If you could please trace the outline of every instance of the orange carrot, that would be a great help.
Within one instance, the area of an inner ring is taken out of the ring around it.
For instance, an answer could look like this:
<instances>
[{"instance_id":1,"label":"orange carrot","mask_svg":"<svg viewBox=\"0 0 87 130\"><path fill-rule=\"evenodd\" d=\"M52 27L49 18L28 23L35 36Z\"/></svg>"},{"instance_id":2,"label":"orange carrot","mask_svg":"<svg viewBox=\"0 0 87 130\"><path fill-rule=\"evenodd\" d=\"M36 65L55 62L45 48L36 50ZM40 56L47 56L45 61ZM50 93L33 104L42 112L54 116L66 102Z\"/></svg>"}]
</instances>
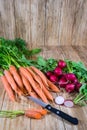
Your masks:
<instances>
[{"instance_id":1,"label":"orange carrot","mask_svg":"<svg viewBox=\"0 0 87 130\"><path fill-rule=\"evenodd\" d=\"M19 69L22 74L28 79L32 87L39 96L44 102L48 103L48 101L42 90L37 83L36 83L31 75L27 69L23 67L20 67Z\"/></svg>"},{"instance_id":2,"label":"orange carrot","mask_svg":"<svg viewBox=\"0 0 87 130\"><path fill-rule=\"evenodd\" d=\"M38 75L40 76L42 80L45 84L47 87L48 85L46 76L40 71L40 70L33 66L29 67Z\"/></svg>"},{"instance_id":3,"label":"orange carrot","mask_svg":"<svg viewBox=\"0 0 87 130\"><path fill-rule=\"evenodd\" d=\"M11 65L9 68L10 72L14 78L15 81L22 91L23 89L23 83L21 78L15 66Z\"/></svg>"},{"instance_id":4,"label":"orange carrot","mask_svg":"<svg viewBox=\"0 0 87 130\"><path fill-rule=\"evenodd\" d=\"M47 110L45 109L33 109L31 110L39 113L42 115L42 116L47 114Z\"/></svg>"},{"instance_id":5,"label":"orange carrot","mask_svg":"<svg viewBox=\"0 0 87 130\"><path fill-rule=\"evenodd\" d=\"M16 98L14 93L10 85L5 76L4 74L2 77L1 75L1 80L7 93L9 97L12 101L16 101Z\"/></svg>"},{"instance_id":6,"label":"orange carrot","mask_svg":"<svg viewBox=\"0 0 87 130\"><path fill-rule=\"evenodd\" d=\"M44 85L40 77L34 73L32 69L29 67L27 67L27 69L31 74L35 81L36 80L38 82L44 93L48 99L53 101L53 98L49 91L47 89Z\"/></svg>"},{"instance_id":7,"label":"orange carrot","mask_svg":"<svg viewBox=\"0 0 87 130\"><path fill-rule=\"evenodd\" d=\"M25 76L21 73L20 73L23 83L25 87L29 94L31 92L32 88L27 78L25 78Z\"/></svg>"},{"instance_id":8,"label":"orange carrot","mask_svg":"<svg viewBox=\"0 0 87 130\"><path fill-rule=\"evenodd\" d=\"M25 116L28 117L36 119L39 119L43 116L41 114L35 111L31 110L25 110Z\"/></svg>"},{"instance_id":9,"label":"orange carrot","mask_svg":"<svg viewBox=\"0 0 87 130\"><path fill-rule=\"evenodd\" d=\"M36 85L36 87L40 93L39 96L44 102L48 103L47 97L45 95L42 89L38 83L34 84Z\"/></svg>"},{"instance_id":10,"label":"orange carrot","mask_svg":"<svg viewBox=\"0 0 87 130\"><path fill-rule=\"evenodd\" d=\"M56 92L60 92L59 88L55 85L49 80L47 78L47 82L49 86L47 87L51 88L52 91Z\"/></svg>"},{"instance_id":11,"label":"orange carrot","mask_svg":"<svg viewBox=\"0 0 87 130\"><path fill-rule=\"evenodd\" d=\"M20 74L22 78L23 83L28 93L26 93L36 98L39 97L37 95L32 88L32 87L27 78L21 73Z\"/></svg>"},{"instance_id":12,"label":"orange carrot","mask_svg":"<svg viewBox=\"0 0 87 130\"><path fill-rule=\"evenodd\" d=\"M33 91L31 91L30 94L30 96L37 98L39 98L39 96L37 95L38 94Z\"/></svg>"},{"instance_id":13,"label":"orange carrot","mask_svg":"<svg viewBox=\"0 0 87 130\"><path fill-rule=\"evenodd\" d=\"M23 93L18 87L14 80L14 79L11 74L9 70L4 70L4 74L5 74L7 80L11 86L14 91L19 95L22 95Z\"/></svg>"}]
</instances>

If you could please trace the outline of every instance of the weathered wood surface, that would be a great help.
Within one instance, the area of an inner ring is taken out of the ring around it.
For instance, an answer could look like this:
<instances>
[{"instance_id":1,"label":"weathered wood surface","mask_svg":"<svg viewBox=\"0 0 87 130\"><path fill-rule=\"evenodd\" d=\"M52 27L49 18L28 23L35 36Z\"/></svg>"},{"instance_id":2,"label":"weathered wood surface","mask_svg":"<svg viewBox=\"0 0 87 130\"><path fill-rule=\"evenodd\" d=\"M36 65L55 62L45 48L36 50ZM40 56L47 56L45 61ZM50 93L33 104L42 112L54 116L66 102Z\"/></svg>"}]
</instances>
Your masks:
<instances>
[{"instance_id":1,"label":"weathered wood surface","mask_svg":"<svg viewBox=\"0 0 87 130\"><path fill-rule=\"evenodd\" d=\"M24 117L18 117L14 119L12 119L0 118L0 130L21 130L39 130L37 129L44 130L79 130L87 130L87 106L82 107L78 106L74 106L73 108L67 108L63 106L56 105L54 102L53 105L54 106L59 109L69 114L74 117L77 117L79 120L79 124L77 125L73 125L68 122L67 122L59 117L56 116L52 114L49 114L44 117L42 118L44 119L38 120L31 119ZM85 46L78 46L77 48L74 46L62 46L57 48L55 47L44 47L42 52L41 54L42 56L47 58L52 57L58 59L70 59L74 61L83 61L87 67L87 55L86 51L87 47ZM0 110L22 110L34 107L38 107L38 105L37 105L31 101L27 101L26 99L22 97L20 103L14 103L10 101L0 81ZM65 92L60 93L54 94L54 99L56 95L61 95L67 99L67 98L72 99L73 97L73 95L71 94L69 95Z\"/></svg>"},{"instance_id":2,"label":"weathered wood surface","mask_svg":"<svg viewBox=\"0 0 87 130\"><path fill-rule=\"evenodd\" d=\"M53 46L64 45L86 45L87 39L87 0L0 0L0 36L3 36L7 38L11 38L20 37L26 40L29 46L29 47L40 46L50 46L55 45Z\"/></svg>"}]
</instances>

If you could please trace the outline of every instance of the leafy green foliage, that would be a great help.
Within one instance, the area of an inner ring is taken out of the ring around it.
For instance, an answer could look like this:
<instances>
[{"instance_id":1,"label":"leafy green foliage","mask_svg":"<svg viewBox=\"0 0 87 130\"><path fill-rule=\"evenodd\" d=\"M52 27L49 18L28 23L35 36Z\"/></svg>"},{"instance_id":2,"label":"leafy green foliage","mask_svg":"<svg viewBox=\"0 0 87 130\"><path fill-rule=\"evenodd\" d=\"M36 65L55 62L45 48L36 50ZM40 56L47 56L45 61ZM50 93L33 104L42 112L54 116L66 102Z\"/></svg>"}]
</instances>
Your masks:
<instances>
[{"instance_id":1,"label":"leafy green foliage","mask_svg":"<svg viewBox=\"0 0 87 130\"><path fill-rule=\"evenodd\" d=\"M39 56L36 61L38 66L37 65L37 69L39 65L39 69L44 72L50 71L54 70L54 69L57 65L57 60L52 58L46 59L45 59L41 56Z\"/></svg>"},{"instance_id":2,"label":"leafy green foliage","mask_svg":"<svg viewBox=\"0 0 87 130\"><path fill-rule=\"evenodd\" d=\"M67 68L64 69L64 71L68 73L69 72L70 73L74 73L78 79L80 83L81 81L82 85L79 90L79 92L75 98L74 99L74 103L77 104L78 104L82 106L87 104L86 103L85 101L87 101L87 69L84 64L80 61L79 62L75 62L70 60L65 60L67 64Z\"/></svg>"},{"instance_id":3,"label":"leafy green foliage","mask_svg":"<svg viewBox=\"0 0 87 130\"><path fill-rule=\"evenodd\" d=\"M17 38L13 40L6 39L2 38L0 38L0 68L7 69L8 69L11 64L16 66L18 68L21 66L34 66L43 71L44 72L53 70L57 64L57 61L56 60L51 58L49 59L47 59L47 60L40 56L35 59L36 60L31 59L31 55L32 56L39 53L42 50L38 48L36 49L28 50L26 46L26 42L23 39Z\"/></svg>"},{"instance_id":4,"label":"leafy green foliage","mask_svg":"<svg viewBox=\"0 0 87 130\"><path fill-rule=\"evenodd\" d=\"M80 83L81 82L82 83L87 82L87 69L81 61L77 62L76 62L69 60L65 60L65 61L67 64L67 68L64 69L64 71L68 73L69 72L70 73L74 73L77 77Z\"/></svg>"},{"instance_id":5,"label":"leafy green foliage","mask_svg":"<svg viewBox=\"0 0 87 130\"><path fill-rule=\"evenodd\" d=\"M19 52L24 54L26 58L27 57L30 57L41 52L41 49L39 48L37 48L30 50L26 47L26 43L23 39L19 38L17 38L13 40L5 39L2 37L0 39L0 46L11 46L12 48L12 46L16 48L16 50L17 48Z\"/></svg>"}]
</instances>

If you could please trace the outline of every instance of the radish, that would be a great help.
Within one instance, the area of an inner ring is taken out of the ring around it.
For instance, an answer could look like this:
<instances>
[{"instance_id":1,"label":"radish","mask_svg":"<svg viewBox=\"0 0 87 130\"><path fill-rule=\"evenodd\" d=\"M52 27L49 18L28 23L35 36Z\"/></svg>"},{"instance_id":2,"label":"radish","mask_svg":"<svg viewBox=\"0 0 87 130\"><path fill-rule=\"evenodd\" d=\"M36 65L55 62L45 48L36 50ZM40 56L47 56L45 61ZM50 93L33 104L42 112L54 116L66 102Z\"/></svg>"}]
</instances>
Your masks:
<instances>
[{"instance_id":1,"label":"radish","mask_svg":"<svg viewBox=\"0 0 87 130\"><path fill-rule=\"evenodd\" d=\"M71 93L72 92L75 90L75 85L71 83L68 83L65 88L67 92Z\"/></svg>"},{"instance_id":2,"label":"radish","mask_svg":"<svg viewBox=\"0 0 87 130\"><path fill-rule=\"evenodd\" d=\"M60 67L56 67L54 71L54 73L58 76L62 75L62 69Z\"/></svg>"},{"instance_id":3,"label":"radish","mask_svg":"<svg viewBox=\"0 0 87 130\"><path fill-rule=\"evenodd\" d=\"M50 81L55 82L59 81L58 80L57 76L53 75L50 76Z\"/></svg>"},{"instance_id":4,"label":"radish","mask_svg":"<svg viewBox=\"0 0 87 130\"><path fill-rule=\"evenodd\" d=\"M78 83L78 79L76 78L73 82L73 84L77 85L76 84Z\"/></svg>"},{"instance_id":5,"label":"radish","mask_svg":"<svg viewBox=\"0 0 87 130\"><path fill-rule=\"evenodd\" d=\"M52 74L53 76L53 72L49 71L45 73L47 74L45 75L49 78Z\"/></svg>"},{"instance_id":6,"label":"radish","mask_svg":"<svg viewBox=\"0 0 87 130\"><path fill-rule=\"evenodd\" d=\"M58 68L59 67L62 69L66 67L66 62L62 60L59 60L58 64Z\"/></svg>"},{"instance_id":7,"label":"radish","mask_svg":"<svg viewBox=\"0 0 87 130\"><path fill-rule=\"evenodd\" d=\"M78 82L75 86L75 89L78 93L79 91L79 90L82 85L82 84Z\"/></svg>"},{"instance_id":8,"label":"radish","mask_svg":"<svg viewBox=\"0 0 87 130\"><path fill-rule=\"evenodd\" d=\"M66 100L65 99L64 104L66 107L70 107L70 108L74 106L74 104L72 100Z\"/></svg>"},{"instance_id":9,"label":"radish","mask_svg":"<svg viewBox=\"0 0 87 130\"><path fill-rule=\"evenodd\" d=\"M55 99L55 103L59 105L63 104L64 102L64 98L61 96L57 96Z\"/></svg>"},{"instance_id":10,"label":"radish","mask_svg":"<svg viewBox=\"0 0 87 130\"><path fill-rule=\"evenodd\" d=\"M59 86L65 88L67 83L69 82L63 77L58 81Z\"/></svg>"},{"instance_id":11,"label":"radish","mask_svg":"<svg viewBox=\"0 0 87 130\"><path fill-rule=\"evenodd\" d=\"M76 78L75 74L71 73L67 73L66 75L66 79L71 81L75 81L76 79Z\"/></svg>"}]
</instances>

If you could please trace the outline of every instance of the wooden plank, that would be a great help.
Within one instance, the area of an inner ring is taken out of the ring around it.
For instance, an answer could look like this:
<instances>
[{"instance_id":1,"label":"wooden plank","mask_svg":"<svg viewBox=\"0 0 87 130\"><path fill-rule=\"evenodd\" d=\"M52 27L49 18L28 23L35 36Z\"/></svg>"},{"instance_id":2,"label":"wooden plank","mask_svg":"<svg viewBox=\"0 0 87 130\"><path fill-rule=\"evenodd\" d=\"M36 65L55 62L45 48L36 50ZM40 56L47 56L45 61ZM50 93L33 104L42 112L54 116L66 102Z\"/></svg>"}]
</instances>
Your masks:
<instances>
[{"instance_id":1,"label":"wooden plank","mask_svg":"<svg viewBox=\"0 0 87 130\"><path fill-rule=\"evenodd\" d=\"M61 52L63 55L64 59L69 59L75 61L79 60L77 61L81 60L79 56L75 50L70 46L61 46L61 51L63 52Z\"/></svg>"},{"instance_id":2,"label":"wooden plank","mask_svg":"<svg viewBox=\"0 0 87 130\"><path fill-rule=\"evenodd\" d=\"M14 0L10 0L12 1L8 0L4 1L6 0L0 0L0 37L4 37L12 39L15 37L15 23L14 8Z\"/></svg>"},{"instance_id":3,"label":"wooden plank","mask_svg":"<svg viewBox=\"0 0 87 130\"><path fill-rule=\"evenodd\" d=\"M60 24L61 20L60 18L61 12L61 5L62 1L60 0L46 0L46 4L45 9L46 10L45 14L46 12L45 17L45 25L46 25L45 29L46 27L45 32L45 46L49 45L47 46L53 46L54 45L55 46L61 43L58 43L59 36L60 26L61 22Z\"/></svg>"},{"instance_id":4,"label":"wooden plank","mask_svg":"<svg viewBox=\"0 0 87 130\"><path fill-rule=\"evenodd\" d=\"M74 46L73 47L74 49L77 53L81 59L83 63L87 66L87 60L86 62L87 55L86 50L87 52L87 46L76 46L78 47Z\"/></svg>"},{"instance_id":5,"label":"wooden plank","mask_svg":"<svg viewBox=\"0 0 87 130\"><path fill-rule=\"evenodd\" d=\"M62 1L61 6L61 13L60 20L61 18L60 23L60 28L59 37L59 41L60 45L70 45L72 40L72 31L74 19L74 14L76 7L75 9L76 3L76 1L74 0L73 1L65 0L66 1Z\"/></svg>"},{"instance_id":6,"label":"wooden plank","mask_svg":"<svg viewBox=\"0 0 87 130\"><path fill-rule=\"evenodd\" d=\"M51 46L47 47L49 46L43 48L43 57L47 59L49 58L53 58L58 59L58 55L56 50L58 49L54 46L53 48L53 46L49 47ZM53 53L52 51L53 49ZM55 49L55 53L54 51Z\"/></svg>"},{"instance_id":7,"label":"wooden plank","mask_svg":"<svg viewBox=\"0 0 87 130\"><path fill-rule=\"evenodd\" d=\"M75 0L72 1L66 0L62 2L61 16L60 31L60 37L59 35L60 40L60 42L59 40L60 45L69 45L73 44L74 45L80 45L85 44L86 46L86 41L87 37L86 39L87 32L87 28L85 28L87 25L86 26L87 22L87 18L86 16L87 12L86 8L87 4L87 1L81 0L83 1L77 0L79 1Z\"/></svg>"},{"instance_id":8,"label":"wooden plank","mask_svg":"<svg viewBox=\"0 0 87 130\"><path fill-rule=\"evenodd\" d=\"M27 1L23 0L15 0L14 3L14 7L15 11L14 9L15 13L15 27L16 31L15 34L16 32L15 37L19 37L24 39L27 43L27 44L30 48L30 0L25 0Z\"/></svg>"},{"instance_id":9,"label":"wooden plank","mask_svg":"<svg viewBox=\"0 0 87 130\"><path fill-rule=\"evenodd\" d=\"M30 24L31 28L31 34L30 32L31 36L30 39L31 37L31 43L33 47L36 46L44 46L44 35L45 31L44 33L45 27L45 0L37 0L39 1L35 0L31 0L31 17L30 21L31 25Z\"/></svg>"},{"instance_id":10,"label":"wooden plank","mask_svg":"<svg viewBox=\"0 0 87 130\"><path fill-rule=\"evenodd\" d=\"M87 36L86 38L87 34L87 15L86 17L87 13L87 1L81 0L82 1L79 0L77 1L75 2L77 2L75 8L74 19L72 31L73 32L72 35L72 45L87 45L87 41L86 43L87 40Z\"/></svg>"}]
</instances>

